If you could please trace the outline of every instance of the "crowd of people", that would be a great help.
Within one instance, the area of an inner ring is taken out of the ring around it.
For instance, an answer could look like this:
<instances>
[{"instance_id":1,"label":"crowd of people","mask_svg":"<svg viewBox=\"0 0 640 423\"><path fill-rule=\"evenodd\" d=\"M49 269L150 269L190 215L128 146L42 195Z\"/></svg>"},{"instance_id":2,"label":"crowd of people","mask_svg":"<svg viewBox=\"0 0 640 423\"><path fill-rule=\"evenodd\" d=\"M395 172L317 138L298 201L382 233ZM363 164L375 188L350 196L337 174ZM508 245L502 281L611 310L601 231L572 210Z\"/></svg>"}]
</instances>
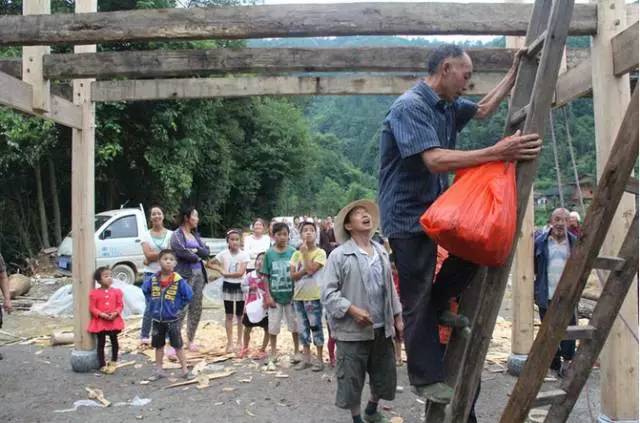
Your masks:
<instances>
[{"instance_id":1,"label":"crowd of people","mask_svg":"<svg viewBox=\"0 0 640 423\"><path fill-rule=\"evenodd\" d=\"M466 92L474 68L470 56L457 45L444 45L433 49L426 61L426 75L392 104L381 126L378 204L364 199L345 206L334 219L318 220L296 217L292 223L254 221L250 236L233 227L226 232L227 248L211 261L208 249L197 234L198 212L192 207L181 211L175 232L165 228L162 208L151 208L151 228L142 245L146 259L143 288L147 300L140 340L156 349L155 380L166 376L161 366L168 340L167 354L181 361L184 378L193 378L186 366L183 350L198 351L195 338L202 309L202 297L208 269L221 273L228 352L266 360L267 370L278 367L277 341L283 319L293 339L295 369L323 370L324 321L328 327L329 364L335 366L337 388L336 406L348 410L354 423L390 421L378 410L378 401L395 399L398 343L404 338L409 379L414 393L433 403L449 403L454 389L445 383L443 358L447 334L441 327L467 328L470 320L452 311L452 299L460 295L476 273L477 265L452 255L439 254L438 245L423 232L418 219L448 187L448 172L496 161L534 160L542 148L538 134L514 134L480 150L456 151L456 136L471 119L484 119L493 114L512 89L524 49L516 54L511 68L497 86L477 103L460 97ZM117 332L122 329L122 297L111 286L110 269L98 268L94 277L101 287L91 293L92 332L96 333L102 347L107 336L111 339L113 360L117 359ZM554 224L545 241L548 258L536 265L547 274L547 300L566 251L560 244L559 225ZM265 331L259 351L249 352L251 332L256 325ZM361 410L361 397L367 373L369 377L370 396L363 414ZM388 242L380 243L375 233L379 225ZM103 352L99 352L100 365L108 367ZM182 327L187 320L184 346ZM473 410L467 421L476 422Z\"/></svg>"}]
</instances>

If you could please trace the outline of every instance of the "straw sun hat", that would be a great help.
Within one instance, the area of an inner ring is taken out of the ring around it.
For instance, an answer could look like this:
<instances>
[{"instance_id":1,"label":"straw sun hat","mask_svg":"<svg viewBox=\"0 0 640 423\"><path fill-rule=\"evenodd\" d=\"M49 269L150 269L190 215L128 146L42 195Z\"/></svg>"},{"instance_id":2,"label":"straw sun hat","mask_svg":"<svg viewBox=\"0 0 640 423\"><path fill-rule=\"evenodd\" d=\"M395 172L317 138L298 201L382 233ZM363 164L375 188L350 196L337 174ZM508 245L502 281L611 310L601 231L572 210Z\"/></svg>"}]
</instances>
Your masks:
<instances>
[{"instance_id":1,"label":"straw sun hat","mask_svg":"<svg viewBox=\"0 0 640 423\"><path fill-rule=\"evenodd\" d=\"M344 222L346 217L350 212L352 210L357 207L361 207L365 208L371 217L372 221L372 225L370 233L370 237L372 237L378 228L380 220L378 207L376 203L370 200L361 199L363 200L357 200L342 208L335 219L334 226L335 237L338 243L342 244L350 239L350 234L344 227Z\"/></svg>"}]
</instances>

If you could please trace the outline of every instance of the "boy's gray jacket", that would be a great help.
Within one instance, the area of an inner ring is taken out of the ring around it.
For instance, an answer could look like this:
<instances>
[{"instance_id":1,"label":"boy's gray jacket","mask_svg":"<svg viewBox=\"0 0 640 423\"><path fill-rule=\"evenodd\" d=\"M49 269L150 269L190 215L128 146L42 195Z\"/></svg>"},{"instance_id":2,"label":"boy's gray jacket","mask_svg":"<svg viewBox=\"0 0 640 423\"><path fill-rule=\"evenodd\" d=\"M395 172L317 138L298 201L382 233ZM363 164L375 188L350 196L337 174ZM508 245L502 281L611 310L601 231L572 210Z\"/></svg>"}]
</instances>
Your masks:
<instances>
[{"instance_id":1,"label":"boy's gray jacket","mask_svg":"<svg viewBox=\"0 0 640 423\"><path fill-rule=\"evenodd\" d=\"M370 310L368 294L365 288L365 280L368 276L368 265L366 257L359 253L359 248L351 238L349 240L331 252L323 273L322 294L322 302L330 317L332 336L341 341L362 341L374 339L374 330L372 325L364 326L359 325L352 317L345 313L352 304L364 310ZM381 257L385 287L385 337L395 336L394 316L401 313L402 308L393 283L388 253L383 247L372 241L373 246Z\"/></svg>"}]
</instances>

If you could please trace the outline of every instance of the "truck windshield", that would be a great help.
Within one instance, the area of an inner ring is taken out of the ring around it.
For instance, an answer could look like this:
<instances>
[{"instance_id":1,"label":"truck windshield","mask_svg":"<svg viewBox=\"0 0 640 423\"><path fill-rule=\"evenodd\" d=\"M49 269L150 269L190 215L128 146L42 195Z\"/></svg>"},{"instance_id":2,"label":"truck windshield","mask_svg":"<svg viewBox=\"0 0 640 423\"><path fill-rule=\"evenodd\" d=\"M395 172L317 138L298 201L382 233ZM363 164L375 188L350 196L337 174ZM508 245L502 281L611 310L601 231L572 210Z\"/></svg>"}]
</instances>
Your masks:
<instances>
[{"instance_id":1,"label":"truck windshield","mask_svg":"<svg viewBox=\"0 0 640 423\"><path fill-rule=\"evenodd\" d=\"M106 221L110 219L111 216L105 216L97 215L99 216L95 216L95 229L93 230L97 231Z\"/></svg>"}]
</instances>

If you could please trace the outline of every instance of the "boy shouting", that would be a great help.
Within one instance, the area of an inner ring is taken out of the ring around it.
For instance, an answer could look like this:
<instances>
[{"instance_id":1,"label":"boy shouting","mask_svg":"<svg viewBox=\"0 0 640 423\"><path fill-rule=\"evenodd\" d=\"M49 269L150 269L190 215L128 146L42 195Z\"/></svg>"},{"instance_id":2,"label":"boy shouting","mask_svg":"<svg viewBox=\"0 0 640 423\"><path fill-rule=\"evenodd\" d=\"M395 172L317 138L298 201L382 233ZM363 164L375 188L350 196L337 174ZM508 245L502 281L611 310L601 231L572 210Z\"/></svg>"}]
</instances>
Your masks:
<instances>
[{"instance_id":1,"label":"boy shouting","mask_svg":"<svg viewBox=\"0 0 640 423\"><path fill-rule=\"evenodd\" d=\"M336 407L349 409L354 423L369 422L386 422L390 421L378 410L379 399L394 400L396 388L396 368L393 338L402 338L403 326L400 303L393 284L389 255L383 247L371 241L379 222L379 212L376 204L368 200L360 200L351 203L341 210L335 220L335 236L341 245L330 254L323 276L322 301L332 321L332 332L337 341L337 361L336 370L337 382ZM371 395L363 418L361 414L361 396L366 374L369 375Z\"/></svg>"}]
</instances>

